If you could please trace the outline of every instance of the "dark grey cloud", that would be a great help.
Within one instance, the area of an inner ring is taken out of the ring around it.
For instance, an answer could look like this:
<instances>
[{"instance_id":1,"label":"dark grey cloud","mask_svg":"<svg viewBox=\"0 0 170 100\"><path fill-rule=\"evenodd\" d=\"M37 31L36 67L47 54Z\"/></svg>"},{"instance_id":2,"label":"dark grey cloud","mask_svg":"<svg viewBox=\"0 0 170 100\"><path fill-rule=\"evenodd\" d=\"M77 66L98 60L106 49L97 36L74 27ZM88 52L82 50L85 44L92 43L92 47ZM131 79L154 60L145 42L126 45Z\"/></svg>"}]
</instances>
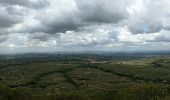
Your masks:
<instances>
[{"instance_id":1,"label":"dark grey cloud","mask_svg":"<svg viewBox=\"0 0 170 100\"><path fill-rule=\"evenodd\" d=\"M20 8L16 6L6 6L5 8L7 12L11 15L17 15L24 16L24 14L28 14L29 10L24 8Z\"/></svg>"},{"instance_id":2,"label":"dark grey cloud","mask_svg":"<svg viewBox=\"0 0 170 100\"><path fill-rule=\"evenodd\" d=\"M134 22L129 22L128 27L131 32L135 34L146 33L153 33L161 31L161 30L163 27L161 23L159 22L152 21L154 22L150 21L153 19L147 19L149 20L142 19L142 20Z\"/></svg>"},{"instance_id":3,"label":"dark grey cloud","mask_svg":"<svg viewBox=\"0 0 170 100\"><path fill-rule=\"evenodd\" d=\"M0 17L0 34L9 34L14 32L14 33L18 31L12 30L11 30L12 28L17 26L17 25L22 23L27 19L25 18L30 15L28 14L34 10L29 8L35 8L33 9L39 10L39 8L42 8L48 5L50 3L46 0L38 0L34 1L30 0L1 0L0 3L0 14L1 12ZM24 29L19 29L22 30ZM11 31L9 31L10 29Z\"/></svg>"},{"instance_id":4,"label":"dark grey cloud","mask_svg":"<svg viewBox=\"0 0 170 100\"><path fill-rule=\"evenodd\" d=\"M127 14L126 6L128 6L128 0L124 1L126 0L76 0L76 2L77 6L80 11L80 18L81 16L83 20L91 23L117 23L122 20L126 18L127 16L128 18L128 12Z\"/></svg>"},{"instance_id":5,"label":"dark grey cloud","mask_svg":"<svg viewBox=\"0 0 170 100\"><path fill-rule=\"evenodd\" d=\"M40 24L39 24L35 26L27 26L22 29L18 32L37 33L39 32L51 34L60 33L65 33L67 31L75 31L79 29L81 27L85 25L85 23L84 23L75 15L74 14L76 13L71 14L66 12L63 12L59 14L51 13L47 15L47 14L46 12L44 16L44 13L42 13L36 16L36 20L38 20ZM50 19L49 17L50 15Z\"/></svg>"},{"instance_id":6,"label":"dark grey cloud","mask_svg":"<svg viewBox=\"0 0 170 100\"><path fill-rule=\"evenodd\" d=\"M116 24L121 27L126 25L128 27L129 31L133 33L134 34L152 33L159 32L163 29L165 29L169 30L170 28L169 20L170 18L170 11L166 9L168 8L170 4L166 0L158 1L150 0L146 1L140 0L133 1L135 0L71 0L75 3L75 7L72 8L72 5L70 8L64 7L58 8L51 6L47 9L50 9L50 12L43 12L37 15L35 18L41 22L41 25L36 27L28 28L24 29L28 32L32 32L34 33L38 32L51 33L51 34L58 33L64 33L67 31L84 31L84 27L88 26L92 26L98 24ZM56 4L57 5L58 1Z\"/></svg>"},{"instance_id":7,"label":"dark grey cloud","mask_svg":"<svg viewBox=\"0 0 170 100\"><path fill-rule=\"evenodd\" d=\"M0 0L0 46L13 47L48 47L52 46L65 47L77 46L86 48L96 46L103 47L122 46L127 47L134 44L137 46L143 45L151 43L164 42L170 42L169 30L170 28L170 2L167 0L104 0ZM165 32L160 32L163 30L168 30Z\"/></svg>"},{"instance_id":8,"label":"dark grey cloud","mask_svg":"<svg viewBox=\"0 0 170 100\"><path fill-rule=\"evenodd\" d=\"M57 16L53 19L51 21L45 20L42 21L42 23L45 27L46 25L46 30L44 30L44 32L49 33L61 33L59 32L66 33L64 32L69 31L76 30L82 26L86 25L82 22L81 22L79 18L74 15L68 14L63 14L63 16Z\"/></svg>"},{"instance_id":9,"label":"dark grey cloud","mask_svg":"<svg viewBox=\"0 0 170 100\"><path fill-rule=\"evenodd\" d=\"M0 43L1 43L7 40L8 39L8 35L0 35Z\"/></svg>"},{"instance_id":10,"label":"dark grey cloud","mask_svg":"<svg viewBox=\"0 0 170 100\"><path fill-rule=\"evenodd\" d=\"M49 9L54 11L52 12L48 12L44 13L44 12L37 15L36 18L37 19L41 22L41 26L39 26L36 30L34 26L33 28L28 30L28 31L35 32L41 32L54 34L55 33L64 33L67 31L83 31L80 29L84 29L81 27L92 26L98 24L111 23L116 24L120 22L128 17L128 13L126 9L126 8L129 4L128 1L130 0L99 0L101 1L95 0L75 0L75 6L77 7L71 8L66 8L59 10L54 7L52 7Z\"/></svg>"},{"instance_id":11,"label":"dark grey cloud","mask_svg":"<svg viewBox=\"0 0 170 100\"><path fill-rule=\"evenodd\" d=\"M45 41L49 40L50 36L49 34L43 33L34 33L36 34L29 35L29 39L34 40Z\"/></svg>"},{"instance_id":12,"label":"dark grey cloud","mask_svg":"<svg viewBox=\"0 0 170 100\"><path fill-rule=\"evenodd\" d=\"M11 16L5 17L7 16L0 15L0 27L3 28L10 27L14 25L15 24L19 23L20 22L20 18L19 18L15 16ZM17 18L15 20L12 18Z\"/></svg>"},{"instance_id":13,"label":"dark grey cloud","mask_svg":"<svg viewBox=\"0 0 170 100\"><path fill-rule=\"evenodd\" d=\"M154 39L156 40L153 41L151 42L170 42L170 37L161 36Z\"/></svg>"},{"instance_id":14,"label":"dark grey cloud","mask_svg":"<svg viewBox=\"0 0 170 100\"><path fill-rule=\"evenodd\" d=\"M0 3L2 5L8 6L13 5L17 5L25 7L29 7L39 9L37 8L42 8L50 4L49 3L47 0L37 0L33 1L27 0L1 0Z\"/></svg>"},{"instance_id":15,"label":"dark grey cloud","mask_svg":"<svg viewBox=\"0 0 170 100\"><path fill-rule=\"evenodd\" d=\"M170 42L170 31L168 30L161 30L158 35L157 35L153 41L150 42L166 42L164 43L169 42Z\"/></svg>"},{"instance_id":16,"label":"dark grey cloud","mask_svg":"<svg viewBox=\"0 0 170 100\"><path fill-rule=\"evenodd\" d=\"M6 8L0 8L0 14L1 12L0 17L0 28L7 28L12 26L18 23L22 22L23 18L24 17L16 14L12 14L8 12Z\"/></svg>"},{"instance_id":17,"label":"dark grey cloud","mask_svg":"<svg viewBox=\"0 0 170 100\"><path fill-rule=\"evenodd\" d=\"M0 0L1 4L10 5L26 5L30 3L29 0L1 0L1 2Z\"/></svg>"}]
</instances>

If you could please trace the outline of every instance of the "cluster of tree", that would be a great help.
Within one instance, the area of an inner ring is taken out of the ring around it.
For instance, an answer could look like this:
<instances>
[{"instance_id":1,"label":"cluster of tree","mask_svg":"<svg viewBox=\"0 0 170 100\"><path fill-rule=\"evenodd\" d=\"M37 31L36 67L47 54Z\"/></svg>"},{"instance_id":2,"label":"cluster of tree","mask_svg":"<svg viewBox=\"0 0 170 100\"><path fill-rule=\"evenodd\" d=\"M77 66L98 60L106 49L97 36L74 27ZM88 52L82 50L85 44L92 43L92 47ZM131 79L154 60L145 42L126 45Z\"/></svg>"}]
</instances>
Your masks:
<instances>
[{"instance_id":1,"label":"cluster of tree","mask_svg":"<svg viewBox=\"0 0 170 100\"><path fill-rule=\"evenodd\" d=\"M30 92L26 91L25 90L20 88L16 89L10 89L8 86L4 85L1 84L0 87L0 100L31 100L32 96L32 94Z\"/></svg>"},{"instance_id":2,"label":"cluster of tree","mask_svg":"<svg viewBox=\"0 0 170 100\"><path fill-rule=\"evenodd\" d=\"M145 84L147 83L143 83L138 85L132 86L129 88L122 90L118 92L120 99L118 100L166 100L167 97L168 99L168 89L165 85L157 84L149 83Z\"/></svg>"},{"instance_id":3,"label":"cluster of tree","mask_svg":"<svg viewBox=\"0 0 170 100\"><path fill-rule=\"evenodd\" d=\"M77 94L69 93L70 94L66 93L54 94L56 93L45 95L35 95L33 91L31 90L30 90L23 88L18 88L12 89L5 85L2 85L1 83L0 88L0 100L85 100L82 97Z\"/></svg>"},{"instance_id":4,"label":"cluster of tree","mask_svg":"<svg viewBox=\"0 0 170 100\"><path fill-rule=\"evenodd\" d=\"M170 98L168 95L168 87L164 85L151 83L141 83L122 90L111 92L107 92L100 94L101 93L97 93L90 97L83 97L83 96L79 94L69 93L66 94L66 93L55 94L55 92L51 94L45 95L35 95L33 91L22 88L12 89L5 85L0 85L0 100L170 100Z\"/></svg>"},{"instance_id":5,"label":"cluster of tree","mask_svg":"<svg viewBox=\"0 0 170 100\"><path fill-rule=\"evenodd\" d=\"M161 62L157 61L153 61L152 64L153 67L162 67L162 66Z\"/></svg>"},{"instance_id":6,"label":"cluster of tree","mask_svg":"<svg viewBox=\"0 0 170 100\"><path fill-rule=\"evenodd\" d=\"M168 88L165 86L160 84L148 83L140 83L142 84L137 84L121 90L117 91L104 92L106 93L104 94L102 94L98 93L97 95L93 95L92 97L93 99L91 100L170 100L170 97L168 92Z\"/></svg>"}]
</instances>

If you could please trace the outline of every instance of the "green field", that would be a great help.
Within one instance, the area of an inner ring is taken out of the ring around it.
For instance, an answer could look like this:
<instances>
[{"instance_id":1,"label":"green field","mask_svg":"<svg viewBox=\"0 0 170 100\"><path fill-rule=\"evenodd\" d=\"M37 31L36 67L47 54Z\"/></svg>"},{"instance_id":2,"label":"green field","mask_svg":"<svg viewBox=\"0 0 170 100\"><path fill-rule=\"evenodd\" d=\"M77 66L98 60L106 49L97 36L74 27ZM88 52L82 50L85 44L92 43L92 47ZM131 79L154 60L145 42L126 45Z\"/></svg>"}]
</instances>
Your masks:
<instances>
[{"instance_id":1,"label":"green field","mask_svg":"<svg viewBox=\"0 0 170 100\"><path fill-rule=\"evenodd\" d=\"M21 58L3 59L1 57L0 68L0 84L2 84L0 87L0 100L14 100L6 97L10 97L8 91L12 91L12 96L14 91L15 96L12 98L18 98L16 100L79 100L140 100L170 100L170 56L163 56L141 57L136 57L118 58L114 58L106 56L93 56L72 56L66 56L59 58L55 58L50 59L46 58L29 58L19 59ZM27 97L28 94L30 98Z\"/></svg>"}]
</instances>

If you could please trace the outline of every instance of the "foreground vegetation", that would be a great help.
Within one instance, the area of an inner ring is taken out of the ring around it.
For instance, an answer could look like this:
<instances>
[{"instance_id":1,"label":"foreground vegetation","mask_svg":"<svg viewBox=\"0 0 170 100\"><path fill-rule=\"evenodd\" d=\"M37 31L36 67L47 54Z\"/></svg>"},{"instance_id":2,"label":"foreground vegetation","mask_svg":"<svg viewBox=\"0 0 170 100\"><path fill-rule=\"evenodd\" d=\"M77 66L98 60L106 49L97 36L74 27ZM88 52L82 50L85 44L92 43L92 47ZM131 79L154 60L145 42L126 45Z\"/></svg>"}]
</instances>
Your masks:
<instances>
[{"instance_id":1,"label":"foreground vegetation","mask_svg":"<svg viewBox=\"0 0 170 100\"><path fill-rule=\"evenodd\" d=\"M51 94L39 95L35 95L33 90L32 90L25 88L18 88L12 89L5 85L0 85L0 100L94 100L92 99L97 100L169 100L170 98L168 95L168 88L164 86L159 84L147 83L144 83L140 84L126 88L127 89L122 89L118 91L114 91L106 92L102 93L101 91L96 93L90 97L85 97L82 95L73 91L71 92L66 92L56 93L54 90Z\"/></svg>"},{"instance_id":2,"label":"foreground vegetation","mask_svg":"<svg viewBox=\"0 0 170 100\"><path fill-rule=\"evenodd\" d=\"M143 56L137 54L130 56L123 55L93 54L55 54L31 54L27 55L0 55L0 100L64 100L170 100L170 64L170 56L166 55Z\"/></svg>"}]
</instances>

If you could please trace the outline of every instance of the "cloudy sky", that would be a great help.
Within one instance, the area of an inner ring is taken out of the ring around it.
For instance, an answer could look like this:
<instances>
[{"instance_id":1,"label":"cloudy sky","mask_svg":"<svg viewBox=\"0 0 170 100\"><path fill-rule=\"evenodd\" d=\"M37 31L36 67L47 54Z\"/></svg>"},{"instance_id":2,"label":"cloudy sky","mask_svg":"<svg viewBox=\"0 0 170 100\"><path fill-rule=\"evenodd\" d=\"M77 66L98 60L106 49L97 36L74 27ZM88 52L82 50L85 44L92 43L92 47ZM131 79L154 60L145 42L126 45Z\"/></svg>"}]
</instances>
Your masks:
<instances>
[{"instance_id":1,"label":"cloudy sky","mask_svg":"<svg viewBox=\"0 0 170 100\"><path fill-rule=\"evenodd\" d=\"M0 52L44 52L67 51L129 51L166 50L170 50L170 0L0 0Z\"/></svg>"}]
</instances>

